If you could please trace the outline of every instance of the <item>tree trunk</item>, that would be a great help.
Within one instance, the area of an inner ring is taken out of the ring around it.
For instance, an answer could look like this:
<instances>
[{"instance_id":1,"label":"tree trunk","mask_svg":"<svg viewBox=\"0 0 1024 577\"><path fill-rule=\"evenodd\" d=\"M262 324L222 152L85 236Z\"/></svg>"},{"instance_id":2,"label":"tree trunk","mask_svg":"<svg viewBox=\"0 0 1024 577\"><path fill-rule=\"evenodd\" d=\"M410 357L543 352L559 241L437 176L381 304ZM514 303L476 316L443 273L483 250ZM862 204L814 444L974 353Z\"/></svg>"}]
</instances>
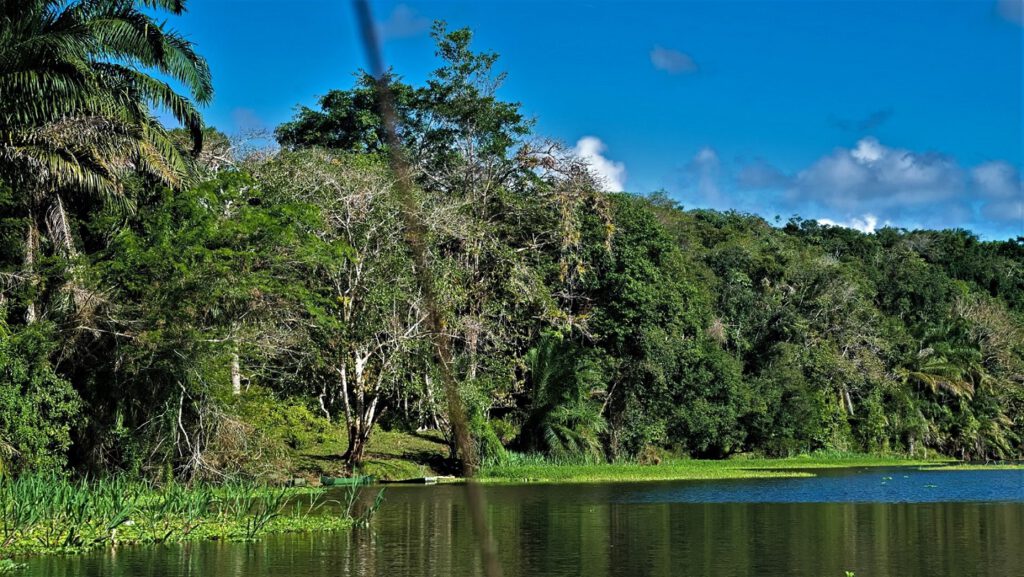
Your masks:
<instances>
[{"instance_id":1,"label":"tree trunk","mask_svg":"<svg viewBox=\"0 0 1024 577\"><path fill-rule=\"evenodd\" d=\"M29 279L30 289L34 289L37 285L36 272L36 262L38 258L39 248L39 232L38 223L34 212L30 208L29 215L28 229L26 235L24 265L25 273ZM39 317L39 313L35 299L35 295L30 295L29 300L26 305L25 319L27 324L31 324L37 321Z\"/></svg>"},{"instance_id":2,"label":"tree trunk","mask_svg":"<svg viewBox=\"0 0 1024 577\"><path fill-rule=\"evenodd\" d=\"M478 363L477 356L479 333L479 327L475 324L476 320L474 317L467 333L467 346L469 354L469 365L467 373L468 380L472 382L476 379L477 373L477 365Z\"/></svg>"},{"instance_id":3,"label":"tree trunk","mask_svg":"<svg viewBox=\"0 0 1024 577\"><path fill-rule=\"evenodd\" d=\"M424 374L424 382L426 402L426 414L421 409L421 419L423 419L420 426L417 430L422 432L426 430L433 429L438 431L442 430L442 423L440 422L436 408L436 403L433 394L432 380L429 374Z\"/></svg>"},{"instance_id":4,"label":"tree trunk","mask_svg":"<svg viewBox=\"0 0 1024 577\"><path fill-rule=\"evenodd\" d=\"M237 396L241 395L241 382L240 363L239 356L237 352L237 344L236 347L236 351L231 354L231 378L233 395Z\"/></svg>"},{"instance_id":5,"label":"tree trunk","mask_svg":"<svg viewBox=\"0 0 1024 577\"><path fill-rule=\"evenodd\" d=\"M66 281L62 289L68 293L75 308L74 312L81 322L90 321L98 303L95 293L86 289L83 280L81 267L77 260L78 254L68 215L60 193L54 195L52 204L47 212L45 219L50 240L58 251L67 259Z\"/></svg>"},{"instance_id":6,"label":"tree trunk","mask_svg":"<svg viewBox=\"0 0 1024 577\"><path fill-rule=\"evenodd\" d=\"M376 404L376 398L367 407L366 388L366 368L370 355L365 351L358 349L353 354L354 368L354 381L350 391L345 364L340 371L342 379L342 393L345 400L346 418L348 434L348 447L342 458L350 469L355 465L361 463L364 457L365 447L372 429ZM350 393L354 402L350 403L349 398Z\"/></svg>"},{"instance_id":7,"label":"tree trunk","mask_svg":"<svg viewBox=\"0 0 1024 577\"><path fill-rule=\"evenodd\" d=\"M363 427L361 420L356 420L351 423L348 428L348 445L346 453L343 456L343 460L347 463L350 468L354 465L359 465L364 459L365 449L369 434L368 428Z\"/></svg>"},{"instance_id":8,"label":"tree trunk","mask_svg":"<svg viewBox=\"0 0 1024 577\"><path fill-rule=\"evenodd\" d=\"M321 411L324 413L325 417L329 422L333 419L329 409L327 405L331 402L328 398L329 391L326 382L322 387L320 395L318 396L318 400Z\"/></svg>"}]
</instances>

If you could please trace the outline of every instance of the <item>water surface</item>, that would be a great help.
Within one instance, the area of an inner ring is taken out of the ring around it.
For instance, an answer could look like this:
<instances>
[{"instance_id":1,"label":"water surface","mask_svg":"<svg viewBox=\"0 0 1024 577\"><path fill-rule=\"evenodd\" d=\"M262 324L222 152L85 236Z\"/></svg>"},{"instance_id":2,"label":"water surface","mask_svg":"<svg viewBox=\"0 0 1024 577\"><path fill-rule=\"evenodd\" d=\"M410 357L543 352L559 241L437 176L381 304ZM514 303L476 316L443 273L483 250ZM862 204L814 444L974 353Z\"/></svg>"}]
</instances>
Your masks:
<instances>
[{"instance_id":1,"label":"water surface","mask_svg":"<svg viewBox=\"0 0 1024 577\"><path fill-rule=\"evenodd\" d=\"M856 571L857 577L1024 576L1024 471L986 471L926 472L910 469L821 471L818 478L721 481L498 486L486 487L488 515L497 538L506 577L703 576L843 576L845 571ZM56 577L85 576L389 577L478 575L479 563L461 486L389 487L386 500L369 529L332 534L272 536L251 544L205 542L172 546L127 548L72 557L32 559L27 575Z\"/></svg>"}]
</instances>

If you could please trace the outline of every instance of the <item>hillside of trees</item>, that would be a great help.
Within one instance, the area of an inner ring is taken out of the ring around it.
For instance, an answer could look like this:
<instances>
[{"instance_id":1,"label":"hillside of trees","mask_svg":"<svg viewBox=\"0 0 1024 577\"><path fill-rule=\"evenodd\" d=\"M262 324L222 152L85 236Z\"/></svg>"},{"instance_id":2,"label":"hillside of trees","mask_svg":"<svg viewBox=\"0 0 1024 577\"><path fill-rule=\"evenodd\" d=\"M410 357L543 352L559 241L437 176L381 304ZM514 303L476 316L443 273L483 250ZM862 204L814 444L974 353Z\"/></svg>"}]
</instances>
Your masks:
<instances>
[{"instance_id":1,"label":"hillside of trees","mask_svg":"<svg viewBox=\"0 0 1024 577\"><path fill-rule=\"evenodd\" d=\"M182 80L196 103L210 98L209 71L187 42L162 28L102 32L103 14L48 15L53 2L38 2L19 34L96 30L97 41L55 40L32 55L0 37L0 387L0 471L63 470L193 478L257 472L288 437L269 433L319 422L343 423L347 450L338 458L355 467L375 430L440 430L455 457L498 463L513 451L570 460L643 459L654 451L712 459L743 453L783 456L821 450L997 459L1024 455L1024 239L985 242L966 230L910 231L887 227L870 234L796 218L775 225L755 215L684 208L664 194L610 194L571 150L537 135L518 103L502 101L496 55L473 51L470 31L434 26L439 66L423 87L361 73L352 87L331 92L274 131L279 148L253 151L204 126L192 102L130 66L110 64L111 54ZM445 330L453 346L451 368L468 412L476 455L457 455L408 236L416 233L425 245ZM422 232L406 230L378 107L384 83L395 100L402 154L410 161ZM169 108L186 128L167 132L153 117L148 106Z\"/></svg>"}]
</instances>

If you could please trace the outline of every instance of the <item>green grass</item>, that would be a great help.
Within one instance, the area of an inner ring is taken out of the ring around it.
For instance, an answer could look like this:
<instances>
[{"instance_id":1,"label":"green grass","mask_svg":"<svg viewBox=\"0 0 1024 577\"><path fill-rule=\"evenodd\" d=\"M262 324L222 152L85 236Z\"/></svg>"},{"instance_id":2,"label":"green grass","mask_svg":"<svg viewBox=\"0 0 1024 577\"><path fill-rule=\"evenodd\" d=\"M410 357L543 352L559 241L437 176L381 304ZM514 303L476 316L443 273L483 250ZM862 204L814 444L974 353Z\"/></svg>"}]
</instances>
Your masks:
<instances>
[{"instance_id":1,"label":"green grass","mask_svg":"<svg viewBox=\"0 0 1024 577\"><path fill-rule=\"evenodd\" d=\"M561 483L639 481L742 479L749 478L805 477L814 476L810 469L858 467L917 466L935 465L942 462L937 460L916 460L897 457L883 457L859 455L839 455L811 456L771 459L737 458L726 460L668 460L656 465L644 465L633 463L562 464L546 462L536 458L513 459L513 464L489 466L481 470L480 481L488 483Z\"/></svg>"},{"instance_id":2,"label":"green grass","mask_svg":"<svg viewBox=\"0 0 1024 577\"><path fill-rule=\"evenodd\" d=\"M397 480L450 474L456 467L448 458L448 450L440 434L433 431L413 434L395 431L375 430L367 447L366 459L357 473L372 476L381 480ZM314 479L322 475L336 475L344 473L344 464L339 457L344 454L347 441L343 431L339 431L323 442L293 452L291 461L294 465L292 476Z\"/></svg>"},{"instance_id":3,"label":"green grass","mask_svg":"<svg viewBox=\"0 0 1024 577\"><path fill-rule=\"evenodd\" d=\"M948 461L941 459L912 460L896 456L870 456L821 451L812 455L781 459L760 459L741 456L727 460L706 461L669 458L657 465L643 465L632 462L602 463L567 463L553 462L536 456L511 454L503 464L484 467L480 476L484 482L581 482L792 477L813 475L805 469L840 467L859 467L901 465L937 465ZM328 420L301 405L283 405L271 395L248 396L239 411L265 434L273 446L282 448L284 455L269 482L281 482L290 478L303 477L313 486L321 476L343 476L349 473L341 457L347 449L346 429L343 422ZM364 461L354 472L384 481L443 476L460 474L458 465L448 458L449 452L441 434L435 431L412 433L377 428L371 436Z\"/></svg>"}]
</instances>

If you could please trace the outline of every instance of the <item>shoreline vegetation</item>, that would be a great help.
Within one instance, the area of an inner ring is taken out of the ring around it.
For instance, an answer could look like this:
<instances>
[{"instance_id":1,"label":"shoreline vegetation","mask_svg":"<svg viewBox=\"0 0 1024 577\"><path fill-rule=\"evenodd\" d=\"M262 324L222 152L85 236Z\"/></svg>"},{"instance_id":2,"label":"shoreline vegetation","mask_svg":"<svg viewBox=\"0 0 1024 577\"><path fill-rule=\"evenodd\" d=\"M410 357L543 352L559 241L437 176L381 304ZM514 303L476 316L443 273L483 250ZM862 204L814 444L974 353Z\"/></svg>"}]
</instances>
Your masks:
<instances>
[{"instance_id":1,"label":"shoreline vegetation","mask_svg":"<svg viewBox=\"0 0 1024 577\"><path fill-rule=\"evenodd\" d=\"M968 230L909 230L886 225L867 233L811 219L685 207L664 190L623 191L607 182L580 146L604 143L591 135L570 146L540 133L527 105L505 100L499 54L476 50L471 29L432 24L437 67L416 85L393 72L356 74L353 83L327 92L266 135L233 138L205 123L200 109L214 98L211 67L190 40L164 21L186 13L183 0L22 0L5 3L0 31L0 525L0 575L18 571L20 557L204 540L251 541L275 533L343 530L367 524L385 496L378 486L316 487L320 477L363 476L379 481L458 483L462 467L486 484L715 480L813 476L818 468L916 466L940 471L1003 468L972 463L1024 457L1024 239L987 240Z\"/></svg>"},{"instance_id":2,"label":"shoreline vegetation","mask_svg":"<svg viewBox=\"0 0 1024 577\"><path fill-rule=\"evenodd\" d=\"M559 459L537 454L524 454L508 451L499 458L483 465L476 478L482 483L552 483L696 480L811 476L810 469L857 467L915 466L926 467L966 467L960 461L939 455L914 457L898 454L847 453L834 451L818 451L790 457L774 457L750 455L735 455L725 459L691 459L665 452L654 452L645 459L623 459L611 462L580 458ZM353 470L353 474L369 476L379 481L391 482L420 478L436 478L438 483L459 483L465 480L459 475L457 462L451 460L442 436L434 432L411 433L381 430L369 441L365 461ZM321 476L342 475L335 455L345 443L344 433L336 430L330 435L300 434L309 444L293 451L281 461L291 465L288 475L277 480L284 483L291 478L303 478L312 487Z\"/></svg>"},{"instance_id":3,"label":"shoreline vegetation","mask_svg":"<svg viewBox=\"0 0 1024 577\"><path fill-rule=\"evenodd\" d=\"M272 487L249 482L232 482L221 485L199 484L189 486L173 483L160 487L122 477L96 480L71 480L55 475L29 475L14 479L0 478L0 573L17 568L6 558L45 554L71 554L126 545L153 545L202 540L255 541L268 534L334 531L365 524L380 505L382 493L369 505L363 504L359 489L333 493L323 488L294 488Z\"/></svg>"},{"instance_id":4,"label":"shoreline vegetation","mask_svg":"<svg viewBox=\"0 0 1024 577\"><path fill-rule=\"evenodd\" d=\"M922 467L923 470L930 471L973 471L996 470L1024 470L1024 462L1015 462L985 463L965 463L955 462L942 465Z\"/></svg>"}]
</instances>

